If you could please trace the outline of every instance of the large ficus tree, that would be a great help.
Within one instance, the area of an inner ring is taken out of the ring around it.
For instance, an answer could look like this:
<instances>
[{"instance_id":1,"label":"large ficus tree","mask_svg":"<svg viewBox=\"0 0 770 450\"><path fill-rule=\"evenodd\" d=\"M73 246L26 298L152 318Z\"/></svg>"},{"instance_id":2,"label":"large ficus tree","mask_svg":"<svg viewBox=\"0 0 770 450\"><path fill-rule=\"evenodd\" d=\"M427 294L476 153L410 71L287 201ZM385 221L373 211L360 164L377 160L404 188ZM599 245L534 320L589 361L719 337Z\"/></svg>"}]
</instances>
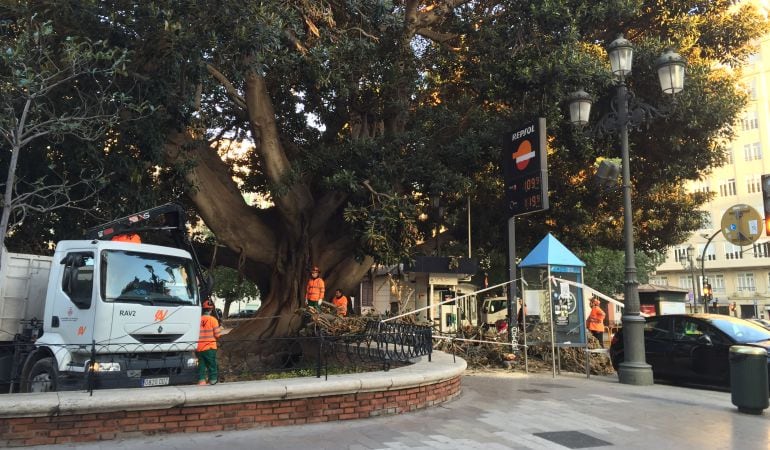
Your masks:
<instances>
[{"instance_id":1,"label":"large ficus tree","mask_svg":"<svg viewBox=\"0 0 770 450\"><path fill-rule=\"evenodd\" d=\"M713 69L715 63L737 64L748 56L750 40L765 30L759 15L748 7L729 9L728 2L633 2L541 1L389 0L246 2L230 1L79 1L34 2L36 13L51 18L59 34L104 39L131 52L130 75L135 94L159 109L150 119L115 126L103 164L123 168L115 175L113 212L101 205L102 216L184 192L194 209L262 292L263 307L257 320L236 330L240 336L284 334L299 325L294 311L301 305L308 267L318 264L329 288L351 290L375 262L391 263L406 260L417 241L425 238L435 223L418 221L421 212L432 218L431 198L440 198L446 214L439 222L459 236L464 236L463 206L472 199L475 244L489 249L502 248L506 220L499 166L501 133L536 115L548 118L550 139L551 211L524 219L518 229L523 247L553 230L569 245L589 248L595 241L611 247L620 241L620 196L603 195L590 186L595 158L615 154L613 138L591 138L574 130L566 121L563 99L577 87L607 93L611 83L601 48L621 30L638 45L635 76L650 70L655 55L672 43L689 60L688 85L668 121L654 123L655 133L635 133L633 145L638 234L642 248L658 249L677 241L700 224L694 209L706 199L684 194L681 182L695 178L721 159L720 142L743 103L730 73ZM660 101L653 78L640 76L631 87L650 102ZM266 208L251 207L243 193L261 193L272 205ZM246 142L246 152L228 154L224 149L234 142Z\"/></svg>"}]
</instances>

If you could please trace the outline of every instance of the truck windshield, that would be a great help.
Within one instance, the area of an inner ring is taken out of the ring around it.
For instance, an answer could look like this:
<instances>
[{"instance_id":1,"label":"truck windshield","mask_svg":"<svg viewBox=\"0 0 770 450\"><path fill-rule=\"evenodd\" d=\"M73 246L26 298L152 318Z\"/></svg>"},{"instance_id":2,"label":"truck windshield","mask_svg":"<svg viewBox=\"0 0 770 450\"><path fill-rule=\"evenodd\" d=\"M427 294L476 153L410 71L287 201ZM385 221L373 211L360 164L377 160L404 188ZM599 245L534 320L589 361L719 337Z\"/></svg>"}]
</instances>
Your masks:
<instances>
[{"instance_id":1,"label":"truck windshield","mask_svg":"<svg viewBox=\"0 0 770 450\"><path fill-rule=\"evenodd\" d=\"M172 256L117 250L106 250L101 253L101 292L103 300L111 302L140 303L154 305L197 304L197 290L190 260Z\"/></svg>"}]
</instances>

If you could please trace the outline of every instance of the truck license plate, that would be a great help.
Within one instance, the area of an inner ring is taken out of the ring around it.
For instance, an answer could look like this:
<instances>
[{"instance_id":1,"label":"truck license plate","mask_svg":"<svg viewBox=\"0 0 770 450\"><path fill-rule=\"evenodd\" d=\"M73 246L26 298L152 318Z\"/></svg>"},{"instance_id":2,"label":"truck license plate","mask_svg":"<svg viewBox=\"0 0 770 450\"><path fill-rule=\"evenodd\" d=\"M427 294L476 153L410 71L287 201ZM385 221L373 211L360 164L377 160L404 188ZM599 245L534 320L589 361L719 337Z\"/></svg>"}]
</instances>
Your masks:
<instances>
[{"instance_id":1,"label":"truck license plate","mask_svg":"<svg viewBox=\"0 0 770 450\"><path fill-rule=\"evenodd\" d=\"M161 377L157 378L147 378L142 380L142 387L161 386L168 385L169 383L169 377Z\"/></svg>"}]
</instances>

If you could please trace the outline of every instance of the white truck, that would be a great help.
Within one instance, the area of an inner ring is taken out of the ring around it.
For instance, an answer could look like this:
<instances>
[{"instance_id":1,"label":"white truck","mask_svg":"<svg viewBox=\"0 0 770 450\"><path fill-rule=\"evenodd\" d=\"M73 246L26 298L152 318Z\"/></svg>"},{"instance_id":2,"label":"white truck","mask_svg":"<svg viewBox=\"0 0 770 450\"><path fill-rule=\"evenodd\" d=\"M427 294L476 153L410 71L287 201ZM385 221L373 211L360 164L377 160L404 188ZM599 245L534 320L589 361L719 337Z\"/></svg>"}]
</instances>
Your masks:
<instances>
[{"instance_id":1,"label":"white truck","mask_svg":"<svg viewBox=\"0 0 770 450\"><path fill-rule=\"evenodd\" d=\"M508 301L507 297L491 297L483 300L481 314L481 325L487 327L494 327L498 321L506 319L508 314Z\"/></svg>"},{"instance_id":2,"label":"white truck","mask_svg":"<svg viewBox=\"0 0 770 450\"><path fill-rule=\"evenodd\" d=\"M177 241L187 243L183 208L171 203L108 223L88 231L86 240L60 241L52 257L18 254L4 252L0 268L0 385L8 388L7 392L29 392L151 386L191 383L197 379L197 362L195 351L198 339L202 297L209 288L210 280L204 279L194 251L165 246L113 240L117 236L153 230L171 231ZM162 225L150 225L150 220L163 219Z\"/></svg>"}]
</instances>

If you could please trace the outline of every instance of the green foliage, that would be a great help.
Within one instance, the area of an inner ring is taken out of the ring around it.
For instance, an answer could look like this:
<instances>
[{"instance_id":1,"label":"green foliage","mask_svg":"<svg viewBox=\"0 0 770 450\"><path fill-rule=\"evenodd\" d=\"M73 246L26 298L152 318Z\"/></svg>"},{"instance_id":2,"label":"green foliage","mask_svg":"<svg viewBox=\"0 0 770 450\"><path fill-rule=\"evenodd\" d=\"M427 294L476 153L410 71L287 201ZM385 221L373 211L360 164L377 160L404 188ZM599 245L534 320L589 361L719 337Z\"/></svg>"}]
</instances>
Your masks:
<instances>
[{"instance_id":1,"label":"green foliage","mask_svg":"<svg viewBox=\"0 0 770 450\"><path fill-rule=\"evenodd\" d=\"M234 301L240 301L246 299L254 299L259 297L260 293L258 288L255 283L245 279L235 270L228 267L218 266L212 270L212 276L215 280L214 287L214 294L218 297L224 299L227 306Z\"/></svg>"},{"instance_id":2,"label":"green foliage","mask_svg":"<svg viewBox=\"0 0 770 450\"><path fill-rule=\"evenodd\" d=\"M580 258L587 264L584 270L585 284L607 295L616 295L624 293L625 269L625 252L599 247L591 251L581 254ZM649 255L643 252L636 252L635 261L637 272L637 282L642 283L648 283L650 275L664 258L662 254L653 254Z\"/></svg>"},{"instance_id":3,"label":"green foliage","mask_svg":"<svg viewBox=\"0 0 770 450\"><path fill-rule=\"evenodd\" d=\"M361 237L357 249L359 257L366 255L378 255L377 259L385 264L394 264L409 257L409 252L415 247L415 227L416 219L411 204L403 198L372 194L372 204L365 206L355 206L349 204L344 213L344 218Z\"/></svg>"},{"instance_id":4,"label":"green foliage","mask_svg":"<svg viewBox=\"0 0 770 450\"><path fill-rule=\"evenodd\" d=\"M244 93L249 69L264 75L289 169L278 182L267 178L265 162L255 148L228 162L231 175L238 175L242 192L259 192L272 199L284 198L297 185L306 186L316 200L336 192L346 199L323 230L326 242L352 235L355 248L341 247L341 251L390 263L413 256L415 243L425 239L438 221L461 242L467 234L466 203L471 199L473 245L487 261L503 261L507 217L500 170L501 135L536 116L546 117L549 137L550 210L517 219L517 252L522 255L550 231L575 252L622 248L621 193L599 191L591 182L597 157L618 157L617 136L592 137L574 130L566 118L565 98L580 86L595 95L594 120L607 112L614 90L604 48L621 30L636 45L634 72L628 83L639 99L656 106L665 103L654 74L655 59L666 46L674 46L688 61L686 88L678 97L671 116L631 133L634 220L637 246L641 252L656 252L681 241L702 224L699 209L709 198L682 191L683 181L699 179L723 161L723 146L746 99L736 86L739 66L753 50L751 42L767 31L767 21L749 6L732 7L728 0L713 2L637 0L629 2L570 0L462 2L415 36L402 34L409 24L399 3L370 0L260 2L155 0L138 2L41 2L33 7L42 22L49 21L62 42L101 42L132 57L118 68L130 78L118 80L120 91L157 107L150 116L116 124L106 139L89 147L67 147L65 160L83 165L84 157L72 158L73 153L97 152L106 171L115 171L105 196L113 201L94 210L107 217L208 188L185 179L195 161L170 165L164 150L169 135L184 129L206 144L220 144L223 138L255 140L260 134L235 96ZM35 232L50 238L50 229L66 235L89 219L58 216L43 220ZM445 215L436 219L429 198L439 196ZM235 95L207 69L215 68L230 84ZM274 210L270 218L278 236L283 232ZM449 35L445 41L432 40L430 32ZM735 67L733 72L717 68L720 64ZM421 213L435 219L419 222ZM183 151L196 155L192 144Z\"/></svg>"}]
</instances>

